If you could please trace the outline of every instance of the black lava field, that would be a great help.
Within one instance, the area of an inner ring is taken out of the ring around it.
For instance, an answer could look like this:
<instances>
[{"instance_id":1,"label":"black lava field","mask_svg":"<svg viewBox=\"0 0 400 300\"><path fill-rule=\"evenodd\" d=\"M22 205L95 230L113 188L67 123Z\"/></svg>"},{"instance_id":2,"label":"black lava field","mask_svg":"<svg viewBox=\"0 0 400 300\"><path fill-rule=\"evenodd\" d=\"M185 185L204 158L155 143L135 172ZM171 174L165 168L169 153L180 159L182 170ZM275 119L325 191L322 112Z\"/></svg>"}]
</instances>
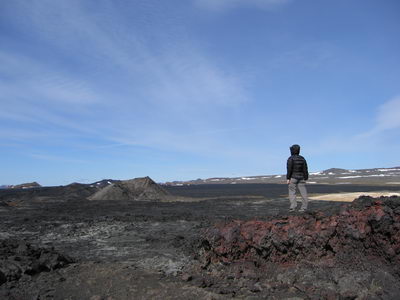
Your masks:
<instances>
[{"instance_id":1,"label":"black lava field","mask_svg":"<svg viewBox=\"0 0 400 300\"><path fill-rule=\"evenodd\" d=\"M324 201L311 201L307 213L288 213L287 185L272 184L203 185L163 187L169 196L158 200L153 192L151 200L141 196L140 200L88 200L97 190L93 186L76 184L71 186L17 190L0 190L0 299L58 299L87 300L154 299L360 299L400 299L400 197L361 197L351 203ZM382 186L325 185L308 185L309 193L366 192L382 190ZM386 186L386 191L398 191L398 187Z\"/></svg>"}]
</instances>

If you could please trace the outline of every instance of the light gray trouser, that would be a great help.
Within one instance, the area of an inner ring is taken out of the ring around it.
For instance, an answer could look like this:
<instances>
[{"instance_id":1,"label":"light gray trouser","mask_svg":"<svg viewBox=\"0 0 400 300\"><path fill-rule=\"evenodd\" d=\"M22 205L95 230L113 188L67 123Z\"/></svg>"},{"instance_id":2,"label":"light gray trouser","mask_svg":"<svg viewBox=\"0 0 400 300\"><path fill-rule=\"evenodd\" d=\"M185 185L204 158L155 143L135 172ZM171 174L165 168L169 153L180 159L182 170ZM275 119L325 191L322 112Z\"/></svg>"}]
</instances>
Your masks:
<instances>
[{"instance_id":1,"label":"light gray trouser","mask_svg":"<svg viewBox=\"0 0 400 300\"><path fill-rule=\"evenodd\" d=\"M290 208L294 210L297 206L296 197L296 187L299 190L302 198L302 204L301 209L307 209L308 204L308 200L306 186L306 181L293 178L290 181L289 188L289 192Z\"/></svg>"}]
</instances>

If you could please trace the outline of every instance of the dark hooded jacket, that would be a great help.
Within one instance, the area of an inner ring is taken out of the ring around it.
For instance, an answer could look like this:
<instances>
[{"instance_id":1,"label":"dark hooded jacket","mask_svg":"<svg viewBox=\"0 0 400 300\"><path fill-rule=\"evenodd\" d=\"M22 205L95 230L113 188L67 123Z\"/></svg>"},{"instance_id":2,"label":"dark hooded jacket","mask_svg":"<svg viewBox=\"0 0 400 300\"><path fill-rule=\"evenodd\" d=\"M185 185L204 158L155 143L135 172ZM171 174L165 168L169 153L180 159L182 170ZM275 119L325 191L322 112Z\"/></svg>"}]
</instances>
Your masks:
<instances>
[{"instance_id":1,"label":"dark hooded jacket","mask_svg":"<svg viewBox=\"0 0 400 300\"><path fill-rule=\"evenodd\" d=\"M290 147L291 155L288 159L287 162L287 178L288 180L292 178L298 179L301 180L308 180L308 167L305 158L299 155L300 151L300 146L298 145L294 145Z\"/></svg>"}]
</instances>

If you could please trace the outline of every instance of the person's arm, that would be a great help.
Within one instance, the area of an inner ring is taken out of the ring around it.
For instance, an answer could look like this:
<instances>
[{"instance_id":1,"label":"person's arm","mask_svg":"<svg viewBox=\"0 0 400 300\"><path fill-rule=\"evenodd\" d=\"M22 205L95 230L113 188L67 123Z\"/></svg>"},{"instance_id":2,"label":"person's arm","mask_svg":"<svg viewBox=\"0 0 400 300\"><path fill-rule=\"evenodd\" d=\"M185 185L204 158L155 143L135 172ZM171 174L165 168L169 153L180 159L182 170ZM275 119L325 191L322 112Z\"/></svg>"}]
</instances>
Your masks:
<instances>
[{"instance_id":1,"label":"person's arm","mask_svg":"<svg viewBox=\"0 0 400 300\"><path fill-rule=\"evenodd\" d=\"M286 177L287 179L287 183L289 183L292 176L293 170L293 161L290 156L287 162L287 173Z\"/></svg>"},{"instance_id":2,"label":"person's arm","mask_svg":"<svg viewBox=\"0 0 400 300\"><path fill-rule=\"evenodd\" d=\"M308 180L309 175L307 162L308 161L304 160L304 170L303 168L304 175L304 179L307 180Z\"/></svg>"}]
</instances>

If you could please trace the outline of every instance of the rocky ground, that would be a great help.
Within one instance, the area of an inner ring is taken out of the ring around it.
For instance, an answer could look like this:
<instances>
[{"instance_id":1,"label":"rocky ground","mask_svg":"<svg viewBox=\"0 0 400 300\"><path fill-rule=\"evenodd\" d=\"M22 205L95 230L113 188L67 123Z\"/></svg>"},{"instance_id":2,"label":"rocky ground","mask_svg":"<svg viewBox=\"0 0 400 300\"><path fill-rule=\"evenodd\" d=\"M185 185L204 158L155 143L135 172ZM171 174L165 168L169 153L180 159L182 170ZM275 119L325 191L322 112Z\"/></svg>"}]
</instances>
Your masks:
<instances>
[{"instance_id":1,"label":"rocky ground","mask_svg":"<svg viewBox=\"0 0 400 300\"><path fill-rule=\"evenodd\" d=\"M13 202L9 201L6 194L0 195L0 299L224 299L228 298L251 299L399 299L400 291L399 255L400 251L400 199L395 197L378 199L362 198L353 204L324 201L312 201L308 213L288 213L288 201L285 197L286 185L251 185L238 187L169 187L169 192L179 198L180 202L138 201L119 201L113 200L89 201L82 197L68 197L60 191L56 195L46 190L46 201L29 201L26 190L22 201L13 191ZM314 191L328 193L334 191L335 187L326 186ZM349 186L345 186L346 192L355 191ZM36 192L36 199L41 199L40 192ZM373 191L374 187L363 187Z\"/></svg>"},{"instance_id":2,"label":"rocky ground","mask_svg":"<svg viewBox=\"0 0 400 300\"><path fill-rule=\"evenodd\" d=\"M297 296L315 299L397 299L400 295L400 289L397 283L400 275L400 200L396 197L375 199L368 197L360 197L351 206L343 207L339 213L328 216L321 212L308 213L300 216L289 216L268 221L229 221L211 227L204 232L198 256L201 263L197 273L204 274L204 280L213 287L232 295L243 293L256 292L266 297L275 295L276 298L287 297L290 291L293 297Z\"/></svg>"}]
</instances>

